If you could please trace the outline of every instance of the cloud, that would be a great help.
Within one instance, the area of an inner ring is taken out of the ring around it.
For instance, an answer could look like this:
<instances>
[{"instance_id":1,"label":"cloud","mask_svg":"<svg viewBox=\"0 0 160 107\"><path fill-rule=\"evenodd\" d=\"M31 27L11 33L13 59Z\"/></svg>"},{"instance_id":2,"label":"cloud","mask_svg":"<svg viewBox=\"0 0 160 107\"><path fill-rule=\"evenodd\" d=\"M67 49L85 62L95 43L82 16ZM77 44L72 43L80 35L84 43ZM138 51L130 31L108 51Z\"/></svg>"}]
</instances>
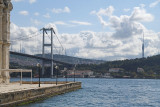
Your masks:
<instances>
[{"instance_id":1,"label":"cloud","mask_svg":"<svg viewBox=\"0 0 160 107\"><path fill-rule=\"evenodd\" d=\"M100 8L102 9L98 9L100 10L97 12L94 10L89 13L92 15L97 15L97 16L99 20L102 25L103 27L104 25L104 27L109 25L109 23L105 22L102 17L103 16L108 16L108 17L112 16L113 10L114 12L114 7L112 6L107 7L109 8L104 9Z\"/></svg>"},{"instance_id":2,"label":"cloud","mask_svg":"<svg viewBox=\"0 0 160 107\"><path fill-rule=\"evenodd\" d=\"M24 0L22 0L12 0L12 2L20 2Z\"/></svg>"},{"instance_id":3,"label":"cloud","mask_svg":"<svg viewBox=\"0 0 160 107\"><path fill-rule=\"evenodd\" d=\"M120 18L118 17L114 16L110 18L110 25L115 31L113 35L114 38L119 39L126 39L132 37L130 36L134 36L142 33L142 25L139 23L137 23L133 21L131 21L129 16L121 16Z\"/></svg>"},{"instance_id":4,"label":"cloud","mask_svg":"<svg viewBox=\"0 0 160 107\"><path fill-rule=\"evenodd\" d=\"M31 21L34 25L38 25L42 24L42 22L36 19L31 19L33 18L30 19Z\"/></svg>"},{"instance_id":5,"label":"cloud","mask_svg":"<svg viewBox=\"0 0 160 107\"><path fill-rule=\"evenodd\" d=\"M56 25L67 25L65 22L61 21L57 21L53 23Z\"/></svg>"},{"instance_id":6,"label":"cloud","mask_svg":"<svg viewBox=\"0 0 160 107\"><path fill-rule=\"evenodd\" d=\"M29 54L33 54L41 52L37 50L41 48L41 38L37 37L39 36L38 29L34 27L20 27L16 25L13 23L11 23L11 35L10 33L11 41L11 46L13 50L14 51L18 51L18 53L21 49L20 48L20 43L23 49L23 51L24 51Z\"/></svg>"},{"instance_id":7,"label":"cloud","mask_svg":"<svg viewBox=\"0 0 160 107\"><path fill-rule=\"evenodd\" d=\"M150 8L154 7L160 3L160 0L156 0L156 1L150 4L149 7L152 7Z\"/></svg>"},{"instance_id":8,"label":"cloud","mask_svg":"<svg viewBox=\"0 0 160 107\"><path fill-rule=\"evenodd\" d=\"M61 21L54 21L56 22L52 22L56 25L69 27L74 27L80 24L73 24Z\"/></svg>"},{"instance_id":9,"label":"cloud","mask_svg":"<svg viewBox=\"0 0 160 107\"><path fill-rule=\"evenodd\" d=\"M68 7L64 7L64 9L60 9L59 7L59 9L53 8L52 11L54 13L70 13L70 9Z\"/></svg>"},{"instance_id":10,"label":"cloud","mask_svg":"<svg viewBox=\"0 0 160 107\"><path fill-rule=\"evenodd\" d=\"M91 14L95 14L99 16L111 16L114 10L113 6L109 6L108 8L104 9L101 8L97 13L95 10L94 10L89 13Z\"/></svg>"},{"instance_id":11,"label":"cloud","mask_svg":"<svg viewBox=\"0 0 160 107\"><path fill-rule=\"evenodd\" d=\"M108 23L103 20L102 16L97 16L99 20L102 25L103 26L105 26L103 27L110 25Z\"/></svg>"},{"instance_id":12,"label":"cloud","mask_svg":"<svg viewBox=\"0 0 160 107\"><path fill-rule=\"evenodd\" d=\"M38 0L26 0L29 1L30 4L34 3ZM25 0L12 0L12 2L20 2Z\"/></svg>"},{"instance_id":13,"label":"cloud","mask_svg":"<svg viewBox=\"0 0 160 107\"><path fill-rule=\"evenodd\" d=\"M70 13L70 9L67 7L65 7L63 11L67 13Z\"/></svg>"},{"instance_id":14,"label":"cloud","mask_svg":"<svg viewBox=\"0 0 160 107\"><path fill-rule=\"evenodd\" d=\"M149 22L153 20L155 18L150 14L145 12L147 11L143 8L137 7L135 7L131 15L131 18L129 19L137 21Z\"/></svg>"},{"instance_id":15,"label":"cloud","mask_svg":"<svg viewBox=\"0 0 160 107\"><path fill-rule=\"evenodd\" d=\"M29 0L30 5L31 4L36 2L36 0Z\"/></svg>"},{"instance_id":16,"label":"cloud","mask_svg":"<svg viewBox=\"0 0 160 107\"><path fill-rule=\"evenodd\" d=\"M76 21L70 21L71 23L81 25L88 25L86 26L91 25L92 25L92 24L88 22Z\"/></svg>"},{"instance_id":17,"label":"cloud","mask_svg":"<svg viewBox=\"0 0 160 107\"><path fill-rule=\"evenodd\" d=\"M83 25L86 26L92 25L92 24L88 22L76 21L68 21L71 23L67 23L62 21L56 21L52 23L56 25L61 25L69 27L74 27L79 25Z\"/></svg>"},{"instance_id":18,"label":"cloud","mask_svg":"<svg viewBox=\"0 0 160 107\"><path fill-rule=\"evenodd\" d=\"M56 34L58 34L58 30L55 24L53 23L49 23L45 25L44 28L53 28Z\"/></svg>"},{"instance_id":19,"label":"cloud","mask_svg":"<svg viewBox=\"0 0 160 107\"><path fill-rule=\"evenodd\" d=\"M50 18L50 14L49 13L45 13L47 14L43 15L43 17L48 18Z\"/></svg>"},{"instance_id":20,"label":"cloud","mask_svg":"<svg viewBox=\"0 0 160 107\"><path fill-rule=\"evenodd\" d=\"M96 14L96 11L94 10L89 13L92 15Z\"/></svg>"},{"instance_id":21,"label":"cloud","mask_svg":"<svg viewBox=\"0 0 160 107\"><path fill-rule=\"evenodd\" d=\"M84 58L96 59L111 60L117 60L130 58L134 58L141 57L142 35L142 33L138 35L130 37L131 38L120 40L122 39L117 39L113 38L114 32L103 32L83 31L79 32L81 33L71 34L66 33L60 34L58 34L58 31L56 25L52 23L50 23L45 26L47 28L51 28L51 27L55 30L58 37L67 52L67 55L79 57ZM41 53L42 51L42 36L36 27L20 27L12 23L11 24L11 40L13 51L19 51L20 49L20 42L26 53L31 54ZM145 56L149 56L157 54L159 49L160 37L160 32L156 33L152 31L145 28L144 27L145 43ZM54 40L54 45L55 47L60 47L60 45L57 39L55 37ZM57 48L57 50L54 49L54 53L59 53L59 51L64 52L64 50ZM50 38L46 37L46 42L50 43ZM22 40L16 38L31 38ZM50 50L46 48L46 52L50 52Z\"/></svg>"},{"instance_id":22,"label":"cloud","mask_svg":"<svg viewBox=\"0 0 160 107\"><path fill-rule=\"evenodd\" d=\"M142 37L143 33L141 32L144 32L145 40L145 56L148 56L155 55L158 53L160 42L160 32L155 32L146 28L142 23L143 22L149 22L153 20L153 16L149 13L147 13L143 6L134 8L130 15L121 15L119 16L113 15L113 10L115 9L111 6L110 8L111 9L107 8L103 10L112 10L112 12L111 11L106 14L106 12L105 11L103 15L102 12L97 11L92 11L92 14L95 14L98 18L100 22L103 26L108 27L112 29L112 32L100 32L86 31L82 31L78 33L73 34L65 33L60 34L59 35L58 30L56 25L68 25L69 24L62 21L58 21L51 23L46 24L44 28L53 28L66 51L67 51L67 55L71 56L75 56L77 57L95 59L112 60L116 60L141 57L142 51L141 46L142 48ZM15 24L11 23L11 37L12 47L15 51L19 51L20 49L20 42L22 46L26 53L31 54L41 53L42 51L42 36L41 32L38 31L38 28L34 27L20 27ZM54 36L54 46L58 48L56 50L54 47L54 54L61 52L63 52L64 54L64 49L60 48L61 46L58 41ZM74 24L72 25L90 25L90 23L88 22L74 21L69 22ZM42 23L37 20L33 19L31 19L32 23L35 25L41 24ZM46 39L46 43L49 43L50 41L49 37L47 35ZM20 40L16 38L25 38L23 37L27 38L31 38L30 39ZM50 50L46 48L46 52L50 53ZM12 41L16 39L16 42Z\"/></svg>"},{"instance_id":23,"label":"cloud","mask_svg":"<svg viewBox=\"0 0 160 107\"><path fill-rule=\"evenodd\" d=\"M76 46L76 50L74 50L75 56L80 57L87 58L91 58L102 59L111 60L131 58L141 57L141 48L142 44L141 37L143 35L136 36L132 36L134 37L124 40L117 40L112 37L113 33L105 32L96 32L88 31L84 31L82 32L81 32L77 35L76 35L78 39L76 40L74 40L73 46L78 42L75 41L79 41L78 43L80 42L79 46ZM157 50L158 46L157 44L159 40L157 34L149 32L146 31L145 38L145 54L146 56L150 55L154 55L157 54ZM65 44L67 42L66 40ZM157 41L156 42L156 43L153 42ZM147 37L149 36L150 38ZM73 49L75 48L71 48ZM153 37L150 37L151 36ZM148 44L150 45L147 45ZM151 50L153 51L150 51Z\"/></svg>"},{"instance_id":24,"label":"cloud","mask_svg":"<svg viewBox=\"0 0 160 107\"><path fill-rule=\"evenodd\" d=\"M29 14L28 11L21 11L18 13L25 16Z\"/></svg>"},{"instance_id":25,"label":"cloud","mask_svg":"<svg viewBox=\"0 0 160 107\"><path fill-rule=\"evenodd\" d=\"M39 13L37 12L34 13L35 16L39 16Z\"/></svg>"},{"instance_id":26,"label":"cloud","mask_svg":"<svg viewBox=\"0 0 160 107\"><path fill-rule=\"evenodd\" d=\"M131 10L128 8L123 9L124 12L127 12Z\"/></svg>"},{"instance_id":27,"label":"cloud","mask_svg":"<svg viewBox=\"0 0 160 107\"><path fill-rule=\"evenodd\" d=\"M108 17L108 21L105 21L102 16L104 16L103 14L99 14L99 12L93 12L92 10L92 13L95 13L97 16L99 20L103 27L109 27L114 31L112 36L116 39L127 39L133 36L135 36L141 34L144 29L145 31L145 27L140 23L143 22L148 22L153 21L154 17L149 13L148 14L144 8L144 5L141 5L141 7L135 7L132 12L130 16L126 15L124 15L118 16L120 17L111 14L109 15L105 15ZM114 8L111 6L105 9L108 10L112 10L113 12ZM103 10L102 8L101 10ZM111 11L110 13L112 13Z\"/></svg>"}]
</instances>

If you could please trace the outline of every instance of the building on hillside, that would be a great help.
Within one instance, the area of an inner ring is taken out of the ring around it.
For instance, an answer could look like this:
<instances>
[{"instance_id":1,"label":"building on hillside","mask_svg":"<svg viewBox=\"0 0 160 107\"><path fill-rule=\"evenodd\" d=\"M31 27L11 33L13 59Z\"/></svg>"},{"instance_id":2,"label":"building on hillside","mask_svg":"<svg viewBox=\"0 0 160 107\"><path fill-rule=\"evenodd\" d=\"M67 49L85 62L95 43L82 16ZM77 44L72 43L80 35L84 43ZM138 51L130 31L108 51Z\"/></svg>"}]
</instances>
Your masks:
<instances>
[{"instance_id":1,"label":"building on hillside","mask_svg":"<svg viewBox=\"0 0 160 107\"><path fill-rule=\"evenodd\" d=\"M89 70L76 70L74 74L74 70L67 70L67 77L69 78L73 78L75 76L77 78L87 78L93 76L93 71Z\"/></svg>"},{"instance_id":2,"label":"building on hillside","mask_svg":"<svg viewBox=\"0 0 160 107\"><path fill-rule=\"evenodd\" d=\"M109 68L109 72L123 72L124 70L125 69L119 68Z\"/></svg>"},{"instance_id":3,"label":"building on hillside","mask_svg":"<svg viewBox=\"0 0 160 107\"><path fill-rule=\"evenodd\" d=\"M144 72L144 69L143 68L139 68L138 66L137 71L138 72Z\"/></svg>"},{"instance_id":4,"label":"building on hillside","mask_svg":"<svg viewBox=\"0 0 160 107\"><path fill-rule=\"evenodd\" d=\"M114 78L109 74L111 73L106 73L101 77L104 78Z\"/></svg>"},{"instance_id":5,"label":"building on hillside","mask_svg":"<svg viewBox=\"0 0 160 107\"><path fill-rule=\"evenodd\" d=\"M125 76L127 75L123 76L123 78L132 78L129 76Z\"/></svg>"}]
</instances>

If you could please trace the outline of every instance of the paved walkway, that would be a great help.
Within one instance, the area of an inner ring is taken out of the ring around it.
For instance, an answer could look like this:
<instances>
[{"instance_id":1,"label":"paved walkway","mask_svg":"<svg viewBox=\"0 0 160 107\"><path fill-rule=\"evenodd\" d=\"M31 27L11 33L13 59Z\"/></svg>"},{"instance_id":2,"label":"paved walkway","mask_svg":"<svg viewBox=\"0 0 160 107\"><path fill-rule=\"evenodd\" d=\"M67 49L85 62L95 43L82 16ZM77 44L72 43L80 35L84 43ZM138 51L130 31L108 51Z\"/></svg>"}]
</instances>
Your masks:
<instances>
[{"instance_id":1,"label":"paved walkway","mask_svg":"<svg viewBox=\"0 0 160 107\"><path fill-rule=\"evenodd\" d=\"M36 89L45 87L49 87L56 86L56 84L41 84L39 88L39 84L24 84L20 85L20 83L11 83L7 85L5 84L0 84L0 93L4 93L18 91L32 89ZM57 84L60 85L62 84Z\"/></svg>"}]
</instances>

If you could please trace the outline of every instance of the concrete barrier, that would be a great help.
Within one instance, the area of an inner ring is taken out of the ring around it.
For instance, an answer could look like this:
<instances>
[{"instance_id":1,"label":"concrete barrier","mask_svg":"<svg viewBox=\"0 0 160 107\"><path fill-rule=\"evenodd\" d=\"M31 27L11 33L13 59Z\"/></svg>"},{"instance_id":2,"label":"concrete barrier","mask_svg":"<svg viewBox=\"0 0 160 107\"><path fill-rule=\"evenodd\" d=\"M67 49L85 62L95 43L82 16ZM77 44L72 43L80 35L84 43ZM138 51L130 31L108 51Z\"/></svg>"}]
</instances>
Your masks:
<instances>
[{"instance_id":1,"label":"concrete barrier","mask_svg":"<svg viewBox=\"0 0 160 107\"><path fill-rule=\"evenodd\" d=\"M5 93L1 93L0 96L0 106L14 106L21 105L29 103L36 102L36 101L45 99L49 97L57 95L66 93L67 92L73 91L81 88L81 82L67 82L69 83L62 82L58 82L59 85L55 86L38 88L39 89L29 89L18 91ZM54 84L54 82L41 82L41 84ZM29 83L30 85L30 82L22 82L24 83L22 84L26 84ZM33 85L37 84L39 82L33 82Z\"/></svg>"}]
</instances>

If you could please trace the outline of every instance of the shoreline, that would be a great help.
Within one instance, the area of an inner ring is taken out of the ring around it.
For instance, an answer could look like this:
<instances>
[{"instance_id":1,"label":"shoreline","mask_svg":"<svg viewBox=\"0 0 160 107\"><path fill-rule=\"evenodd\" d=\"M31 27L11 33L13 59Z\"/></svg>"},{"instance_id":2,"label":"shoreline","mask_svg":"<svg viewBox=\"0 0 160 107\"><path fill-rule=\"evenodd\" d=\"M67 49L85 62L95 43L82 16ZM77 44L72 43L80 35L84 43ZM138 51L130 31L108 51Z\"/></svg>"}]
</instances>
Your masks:
<instances>
[{"instance_id":1,"label":"shoreline","mask_svg":"<svg viewBox=\"0 0 160 107\"><path fill-rule=\"evenodd\" d=\"M2 84L4 85L0 85L3 89L1 87L0 100L0 106L13 106L22 105L34 102L45 99L49 97L50 97L62 94L76 90L81 88L81 82L66 82L68 83L62 82L58 82L57 86L55 83L56 82L41 82L41 87L38 87L38 82L34 81L33 84L30 84L30 82L25 81L24 80L22 85L21 85L18 83L17 82L11 83L8 85ZM9 90L6 90L7 89Z\"/></svg>"}]
</instances>

